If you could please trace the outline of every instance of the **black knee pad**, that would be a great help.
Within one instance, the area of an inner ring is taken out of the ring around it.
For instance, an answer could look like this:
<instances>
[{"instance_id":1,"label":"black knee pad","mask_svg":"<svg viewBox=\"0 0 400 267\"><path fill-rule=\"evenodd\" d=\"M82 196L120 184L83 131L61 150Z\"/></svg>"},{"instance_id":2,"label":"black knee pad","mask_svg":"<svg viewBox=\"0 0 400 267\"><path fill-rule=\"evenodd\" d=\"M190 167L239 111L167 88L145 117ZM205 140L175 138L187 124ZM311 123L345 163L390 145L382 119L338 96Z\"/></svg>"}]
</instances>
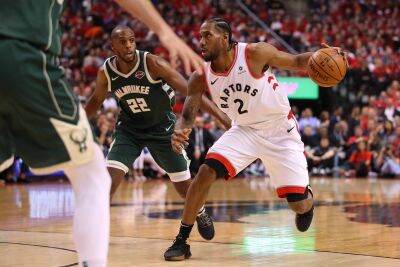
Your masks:
<instances>
[{"instance_id":1,"label":"black knee pad","mask_svg":"<svg viewBox=\"0 0 400 267\"><path fill-rule=\"evenodd\" d=\"M307 187L305 191L303 194L299 193L290 193L286 194L286 198L288 202L296 202L304 200L308 198L308 195L309 191Z\"/></svg>"},{"instance_id":2,"label":"black knee pad","mask_svg":"<svg viewBox=\"0 0 400 267\"><path fill-rule=\"evenodd\" d=\"M228 171L224 165L220 162L218 160L212 159L211 158L205 160L204 164L211 168L216 172L217 178L224 178L228 177Z\"/></svg>"}]
</instances>

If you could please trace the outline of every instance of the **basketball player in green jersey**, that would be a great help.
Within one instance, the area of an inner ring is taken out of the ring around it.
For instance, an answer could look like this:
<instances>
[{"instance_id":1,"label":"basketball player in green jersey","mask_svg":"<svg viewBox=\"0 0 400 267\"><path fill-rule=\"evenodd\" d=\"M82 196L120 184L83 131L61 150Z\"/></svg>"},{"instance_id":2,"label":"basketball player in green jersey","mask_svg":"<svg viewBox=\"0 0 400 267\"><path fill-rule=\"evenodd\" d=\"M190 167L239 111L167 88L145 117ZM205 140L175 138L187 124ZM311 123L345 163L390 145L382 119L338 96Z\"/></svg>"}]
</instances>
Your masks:
<instances>
[{"instance_id":1,"label":"basketball player in green jersey","mask_svg":"<svg viewBox=\"0 0 400 267\"><path fill-rule=\"evenodd\" d=\"M94 116L104 101L108 92L112 92L118 101L121 109L115 133L115 137L107 157L107 167L112 178L111 197L135 160L140 154L143 148L147 147L155 160L168 174L178 193L185 199L191 179L188 160L185 154L177 154L172 150L171 139L176 119L172 109L175 94L174 88L186 96L187 90L187 81L164 60L157 56L136 49L135 37L134 32L127 26L117 26L111 33L111 47L116 56L107 59L98 73L96 86L96 90L89 100L85 108L89 118ZM210 240L214 234L214 230L211 218L206 214L203 206L197 215L198 230L204 238ZM207 98L203 98L202 108L230 127L230 121L226 115L217 109L216 105Z\"/></svg>"},{"instance_id":2,"label":"basketball player in green jersey","mask_svg":"<svg viewBox=\"0 0 400 267\"><path fill-rule=\"evenodd\" d=\"M64 0L14 0L1 2L0 17L0 172L12 164L14 155L20 155L35 173L44 174L63 169L71 182L75 195L75 209L73 235L78 254L80 266L103 267L107 265L109 230L109 201L110 177L106 169L103 156L98 146L94 143L89 125L84 111L65 80L63 71L59 68L57 59L61 50L59 19L62 13ZM202 60L185 44L176 35L147 0L114 0L129 12L144 22L159 36L160 40L169 51L173 63L178 57L184 62L187 73L192 66L202 72Z\"/></svg>"}]
</instances>

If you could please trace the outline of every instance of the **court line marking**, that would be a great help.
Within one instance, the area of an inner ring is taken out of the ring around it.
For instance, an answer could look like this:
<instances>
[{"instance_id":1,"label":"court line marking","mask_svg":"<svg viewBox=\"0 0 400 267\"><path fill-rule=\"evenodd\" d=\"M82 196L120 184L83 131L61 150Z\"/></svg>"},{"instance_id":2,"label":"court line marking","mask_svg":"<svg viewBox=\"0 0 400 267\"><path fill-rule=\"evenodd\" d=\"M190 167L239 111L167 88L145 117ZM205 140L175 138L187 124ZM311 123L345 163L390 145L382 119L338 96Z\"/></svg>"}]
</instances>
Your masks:
<instances>
[{"instance_id":1,"label":"court line marking","mask_svg":"<svg viewBox=\"0 0 400 267\"><path fill-rule=\"evenodd\" d=\"M77 253L76 250L73 250L65 248L49 246L44 245L32 244L17 242L12 242L0 241L0 244L9 244L16 245L31 246L35 247L48 248L60 250L64 250L65 251ZM59 266L57 267L66 267L77 266L78 264L78 262L70 264Z\"/></svg>"},{"instance_id":2,"label":"court line marking","mask_svg":"<svg viewBox=\"0 0 400 267\"><path fill-rule=\"evenodd\" d=\"M400 260L400 258L394 257L385 256L371 255L358 253L344 252L324 250L320 250L314 249L316 250L306 249L298 249L297 251L311 252L328 253L338 254L351 255L379 258L383 258L396 260ZM206 243L211 244L230 245L245 246L241 243L231 242L213 241L197 240L190 240L191 243ZM110 234L110 238L121 238L136 239L159 240L168 241L172 241L175 239L167 238L145 237L122 236L111 236ZM58 232L40 231L17 230L8 230L0 229L0 231L7 231L33 233L40 233L57 234L70 235L67 233ZM38 245L32 245L35 246L39 246L52 248L54 247ZM59 266L62 267L67 267L75 265L69 265L65 266ZM75 250L65 249L66 250L76 252ZM1 243L13 243L11 242L0 242ZM110 245L114 244L110 240ZM28 245L30 244L25 244ZM62 249L64 248L59 248Z\"/></svg>"}]
</instances>

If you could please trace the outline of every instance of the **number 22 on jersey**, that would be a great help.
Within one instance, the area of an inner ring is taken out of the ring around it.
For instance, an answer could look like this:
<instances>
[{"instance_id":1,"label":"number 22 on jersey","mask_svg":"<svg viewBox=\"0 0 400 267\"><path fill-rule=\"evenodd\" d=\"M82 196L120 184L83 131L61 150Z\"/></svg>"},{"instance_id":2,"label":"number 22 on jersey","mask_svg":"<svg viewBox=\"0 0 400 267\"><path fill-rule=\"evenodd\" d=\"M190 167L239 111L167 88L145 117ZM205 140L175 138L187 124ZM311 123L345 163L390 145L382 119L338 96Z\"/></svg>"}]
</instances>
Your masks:
<instances>
[{"instance_id":1,"label":"number 22 on jersey","mask_svg":"<svg viewBox=\"0 0 400 267\"><path fill-rule=\"evenodd\" d=\"M150 111L144 98L135 98L127 100L127 104L128 104L133 113L146 112Z\"/></svg>"}]
</instances>

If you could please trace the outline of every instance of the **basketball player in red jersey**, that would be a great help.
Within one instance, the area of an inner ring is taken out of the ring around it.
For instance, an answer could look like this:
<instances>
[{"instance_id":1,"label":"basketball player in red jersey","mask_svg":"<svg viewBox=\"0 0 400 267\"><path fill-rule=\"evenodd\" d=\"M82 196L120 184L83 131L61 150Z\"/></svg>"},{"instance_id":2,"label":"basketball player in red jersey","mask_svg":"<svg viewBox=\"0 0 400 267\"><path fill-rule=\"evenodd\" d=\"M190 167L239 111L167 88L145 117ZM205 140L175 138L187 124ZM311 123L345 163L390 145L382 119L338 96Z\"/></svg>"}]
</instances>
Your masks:
<instances>
[{"instance_id":1,"label":"basketball player in red jersey","mask_svg":"<svg viewBox=\"0 0 400 267\"><path fill-rule=\"evenodd\" d=\"M206 159L188 190L180 231L173 244L164 254L165 260L182 260L191 257L190 247L186 242L196 218L197 212L205 202L211 184L218 178L230 179L259 157L266 166L279 197L287 199L289 207L296 213L296 226L299 231L306 232L312 221L314 208L312 191L309 185L309 179L303 145L295 118L292 113L286 92L280 88L278 81L271 71L272 67L290 70L305 70L312 52L295 55L289 54L278 50L273 46L263 42L247 44L233 41L229 22L219 18L213 18L203 23L200 29L202 57L206 60L204 74L193 73L189 80L188 93L183 110L182 119L177 123L172 140L173 149L180 154L187 142L203 93L207 90L218 107L227 114L232 121L232 127L209 150Z\"/></svg>"}]
</instances>

